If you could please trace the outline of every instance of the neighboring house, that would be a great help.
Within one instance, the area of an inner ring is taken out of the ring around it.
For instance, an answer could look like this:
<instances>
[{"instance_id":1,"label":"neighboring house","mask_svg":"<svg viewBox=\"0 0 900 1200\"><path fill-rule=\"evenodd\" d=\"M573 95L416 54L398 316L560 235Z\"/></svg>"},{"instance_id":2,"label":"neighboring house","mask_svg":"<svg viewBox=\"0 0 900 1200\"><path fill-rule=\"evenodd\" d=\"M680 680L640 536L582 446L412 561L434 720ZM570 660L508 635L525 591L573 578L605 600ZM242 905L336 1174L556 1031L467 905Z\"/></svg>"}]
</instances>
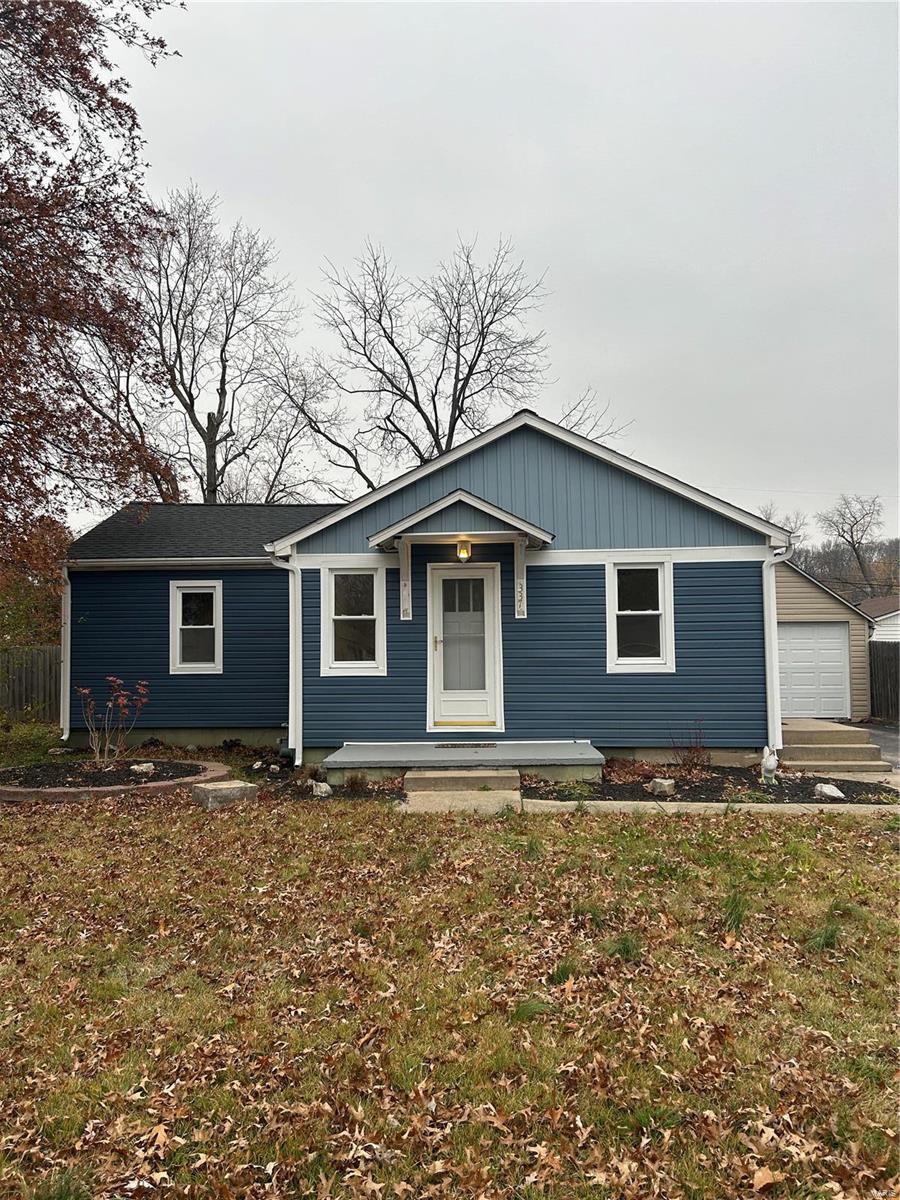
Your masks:
<instances>
[{"instance_id":1,"label":"neighboring house","mask_svg":"<svg viewBox=\"0 0 900 1200\"><path fill-rule=\"evenodd\" d=\"M129 506L74 542L71 553L64 642L63 729L83 727L73 687L86 685L103 695L106 674L150 682L150 699L139 728L194 742L236 736L259 741L285 736L289 747L312 758L346 742L467 742L587 739L602 750L681 745L698 729L710 748L754 748L781 743L775 565L788 551L789 533L761 518L525 411L438 458L343 506Z\"/></svg>"},{"instance_id":2,"label":"neighboring house","mask_svg":"<svg viewBox=\"0 0 900 1200\"><path fill-rule=\"evenodd\" d=\"M863 721L870 716L870 685L868 643L872 621L863 612L789 561L775 568L777 604L781 703L783 717L850 718Z\"/></svg>"},{"instance_id":3,"label":"neighboring house","mask_svg":"<svg viewBox=\"0 0 900 1200\"><path fill-rule=\"evenodd\" d=\"M900 641L900 597L894 596L875 597L860 602L859 608L872 619L871 641L888 641L893 642Z\"/></svg>"}]
</instances>

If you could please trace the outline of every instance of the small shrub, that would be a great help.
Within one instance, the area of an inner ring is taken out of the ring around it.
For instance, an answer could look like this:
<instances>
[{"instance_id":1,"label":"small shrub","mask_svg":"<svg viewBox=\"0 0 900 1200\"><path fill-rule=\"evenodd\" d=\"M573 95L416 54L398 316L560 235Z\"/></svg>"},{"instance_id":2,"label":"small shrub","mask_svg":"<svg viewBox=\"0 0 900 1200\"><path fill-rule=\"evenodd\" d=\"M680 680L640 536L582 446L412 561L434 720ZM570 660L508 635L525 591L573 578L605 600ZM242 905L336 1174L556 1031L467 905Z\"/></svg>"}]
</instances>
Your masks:
<instances>
[{"instance_id":1,"label":"small shrub","mask_svg":"<svg viewBox=\"0 0 900 1200\"><path fill-rule=\"evenodd\" d=\"M638 962L642 953L642 945L640 937L636 934L631 932L622 932L607 945L608 952L612 957L616 957L626 962Z\"/></svg>"},{"instance_id":2,"label":"small shrub","mask_svg":"<svg viewBox=\"0 0 900 1200\"><path fill-rule=\"evenodd\" d=\"M736 886L732 885L725 897L723 903L723 922L726 930L731 933L738 934L744 922L749 906L747 898L738 890Z\"/></svg>"},{"instance_id":3,"label":"small shrub","mask_svg":"<svg viewBox=\"0 0 900 1200\"><path fill-rule=\"evenodd\" d=\"M697 723L684 744L678 744L673 741L673 756L678 767L685 771L692 772L702 771L711 767L711 755L705 743L702 725Z\"/></svg>"},{"instance_id":4,"label":"small shrub","mask_svg":"<svg viewBox=\"0 0 900 1200\"><path fill-rule=\"evenodd\" d=\"M74 689L80 700L83 718L88 732L88 740L97 766L104 766L122 756L126 748L126 740L149 699L149 684L142 679L137 682L133 693L124 687L124 681L114 675L106 676L108 687L107 698L101 710L93 697L91 688L78 686Z\"/></svg>"},{"instance_id":5,"label":"small shrub","mask_svg":"<svg viewBox=\"0 0 900 1200\"><path fill-rule=\"evenodd\" d=\"M547 982L552 986L558 986L563 984L569 979L573 977L577 974L577 967L575 962L570 958L563 958L551 972L547 975Z\"/></svg>"},{"instance_id":6,"label":"small shrub","mask_svg":"<svg viewBox=\"0 0 900 1200\"><path fill-rule=\"evenodd\" d=\"M519 1002L513 1010L512 1019L519 1022L526 1022L552 1011L554 1006L549 1002L537 997L530 997Z\"/></svg>"}]
</instances>

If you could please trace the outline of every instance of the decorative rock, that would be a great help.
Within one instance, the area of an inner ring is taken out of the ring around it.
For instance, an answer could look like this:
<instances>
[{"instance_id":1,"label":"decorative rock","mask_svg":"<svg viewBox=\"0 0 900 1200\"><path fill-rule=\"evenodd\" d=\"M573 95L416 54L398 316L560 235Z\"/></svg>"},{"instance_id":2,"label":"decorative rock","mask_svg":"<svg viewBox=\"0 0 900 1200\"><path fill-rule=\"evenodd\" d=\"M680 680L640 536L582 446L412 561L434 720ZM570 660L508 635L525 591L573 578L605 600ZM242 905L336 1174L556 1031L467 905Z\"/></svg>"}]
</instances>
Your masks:
<instances>
[{"instance_id":1,"label":"decorative rock","mask_svg":"<svg viewBox=\"0 0 900 1200\"><path fill-rule=\"evenodd\" d=\"M280 766L276 764L271 764L269 767L269 772L272 774L276 774L280 772Z\"/></svg>"},{"instance_id":2,"label":"decorative rock","mask_svg":"<svg viewBox=\"0 0 900 1200\"><path fill-rule=\"evenodd\" d=\"M189 744L185 746L186 752L195 753L198 751L198 746L193 744Z\"/></svg>"},{"instance_id":3,"label":"decorative rock","mask_svg":"<svg viewBox=\"0 0 900 1200\"><path fill-rule=\"evenodd\" d=\"M155 766L153 762L147 762L143 763L132 764L129 769L134 773L140 775L149 776L153 774L155 770Z\"/></svg>"},{"instance_id":4,"label":"decorative rock","mask_svg":"<svg viewBox=\"0 0 900 1200\"><path fill-rule=\"evenodd\" d=\"M666 778L654 778L645 788L651 795L660 796L673 796L675 793L675 780Z\"/></svg>"},{"instance_id":5,"label":"decorative rock","mask_svg":"<svg viewBox=\"0 0 900 1200\"><path fill-rule=\"evenodd\" d=\"M312 795L317 798L328 798L333 795L333 791L329 784L311 780L310 785Z\"/></svg>"},{"instance_id":6,"label":"decorative rock","mask_svg":"<svg viewBox=\"0 0 900 1200\"><path fill-rule=\"evenodd\" d=\"M194 802L199 804L205 811L213 811L230 806L239 800L252 800L256 798L259 790L257 785L236 781L227 780L219 782L193 784L191 791L191 797Z\"/></svg>"},{"instance_id":7,"label":"decorative rock","mask_svg":"<svg viewBox=\"0 0 900 1200\"><path fill-rule=\"evenodd\" d=\"M845 800L845 796L836 786L820 783L815 786L814 791L814 796L818 799L833 801Z\"/></svg>"},{"instance_id":8,"label":"decorative rock","mask_svg":"<svg viewBox=\"0 0 900 1200\"><path fill-rule=\"evenodd\" d=\"M252 764L251 770L258 771L263 769L265 765L263 761L259 760Z\"/></svg>"},{"instance_id":9,"label":"decorative rock","mask_svg":"<svg viewBox=\"0 0 900 1200\"><path fill-rule=\"evenodd\" d=\"M57 747L53 747L48 750L48 754L52 756L71 754L75 752L73 747L67 746L59 746Z\"/></svg>"}]
</instances>

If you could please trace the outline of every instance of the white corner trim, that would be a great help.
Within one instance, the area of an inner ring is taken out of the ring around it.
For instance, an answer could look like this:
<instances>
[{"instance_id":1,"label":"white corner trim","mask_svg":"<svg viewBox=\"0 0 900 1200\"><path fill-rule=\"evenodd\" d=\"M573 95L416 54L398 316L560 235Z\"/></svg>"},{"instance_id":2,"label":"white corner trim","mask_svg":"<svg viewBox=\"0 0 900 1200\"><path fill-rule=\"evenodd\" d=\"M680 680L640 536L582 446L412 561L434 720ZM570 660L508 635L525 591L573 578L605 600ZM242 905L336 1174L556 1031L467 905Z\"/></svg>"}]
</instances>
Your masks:
<instances>
[{"instance_id":1,"label":"white corner trim","mask_svg":"<svg viewBox=\"0 0 900 1200\"><path fill-rule=\"evenodd\" d=\"M196 579L194 580L170 580L169 591L169 674L223 674L223 621L222 580ZM214 662L210 664L198 663L181 663L180 658L180 593L194 590L211 591L213 595L214 625Z\"/></svg>"},{"instance_id":2,"label":"white corner trim","mask_svg":"<svg viewBox=\"0 0 900 1200\"><path fill-rule=\"evenodd\" d=\"M642 560L626 559L607 562L605 568L606 628L606 669L608 674L670 674L676 672L676 658L674 614L673 565L671 559L646 554ZM617 583L616 572L619 567L636 567L657 568L659 576L661 654L658 659L619 658L617 643Z\"/></svg>"},{"instance_id":3,"label":"white corner trim","mask_svg":"<svg viewBox=\"0 0 900 1200\"><path fill-rule=\"evenodd\" d=\"M674 562L698 563L739 561L754 562L763 562L771 555L771 548L762 545L758 546L712 547L668 547L609 549L552 549L530 550L526 552L527 567L543 567L589 565L601 565L611 562L637 562L664 557Z\"/></svg>"},{"instance_id":4,"label":"white corner trim","mask_svg":"<svg viewBox=\"0 0 900 1200\"><path fill-rule=\"evenodd\" d=\"M511 526L537 541L548 543L552 542L555 535L528 521L461 488L457 488L443 497L404 517L369 537L368 544L373 548L390 541L409 530L413 526L455 504L461 502Z\"/></svg>"},{"instance_id":5,"label":"white corner trim","mask_svg":"<svg viewBox=\"0 0 900 1200\"><path fill-rule=\"evenodd\" d=\"M295 563L273 557L269 560L275 566L289 571L289 665L288 728L287 747L294 751L295 765L299 766L302 762L303 750L302 655L302 614L303 608L302 585L302 571Z\"/></svg>"},{"instance_id":6,"label":"white corner trim","mask_svg":"<svg viewBox=\"0 0 900 1200\"><path fill-rule=\"evenodd\" d=\"M386 598L386 580L384 563L363 566L351 565L347 559L334 561L320 570L320 677L382 677L387 675ZM375 661L371 663L361 662L336 662L334 658L333 637L333 578L335 574L354 574L370 574L374 576Z\"/></svg>"},{"instance_id":7,"label":"white corner trim","mask_svg":"<svg viewBox=\"0 0 900 1200\"><path fill-rule=\"evenodd\" d=\"M63 579L63 589L61 603L61 649L60 672L60 718L61 740L66 741L70 735L71 689L71 585L68 568L64 565L62 569Z\"/></svg>"},{"instance_id":8,"label":"white corner trim","mask_svg":"<svg viewBox=\"0 0 900 1200\"><path fill-rule=\"evenodd\" d=\"M759 517L651 467L630 458L525 410L437 458L409 471L330 514L266 546L266 550L281 554L289 552L292 546L339 522L403 488L413 481L424 477L522 427L530 427L637 477L642 478L764 535L775 545L788 545L791 537L787 531Z\"/></svg>"},{"instance_id":9,"label":"white corner trim","mask_svg":"<svg viewBox=\"0 0 900 1200\"><path fill-rule=\"evenodd\" d=\"M762 564L762 578L767 722L767 745L776 750L781 749L783 744L777 606L777 593L774 568L781 562L787 562L793 552L793 546L772 552Z\"/></svg>"}]
</instances>

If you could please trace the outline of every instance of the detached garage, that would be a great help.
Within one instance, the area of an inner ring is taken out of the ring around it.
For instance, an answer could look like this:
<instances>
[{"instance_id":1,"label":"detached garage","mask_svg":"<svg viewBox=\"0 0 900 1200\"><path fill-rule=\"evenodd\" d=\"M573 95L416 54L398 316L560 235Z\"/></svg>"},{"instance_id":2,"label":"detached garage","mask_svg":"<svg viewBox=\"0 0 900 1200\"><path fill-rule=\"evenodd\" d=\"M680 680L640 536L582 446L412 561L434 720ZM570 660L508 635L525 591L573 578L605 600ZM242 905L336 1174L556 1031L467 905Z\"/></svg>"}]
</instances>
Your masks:
<instances>
[{"instance_id":1,"label":"detached garage","mask_svg":"<svg viewBox=\"0 0 900 1200\"><path fill-rule=\"evenodd\" d=\"M868 644L870 621L863 613L790 563L784 563L775 568L778 625L780 685L783 718L803 717L867 719L870 713L869 669Z\"/></svg>"}]
</instances>

